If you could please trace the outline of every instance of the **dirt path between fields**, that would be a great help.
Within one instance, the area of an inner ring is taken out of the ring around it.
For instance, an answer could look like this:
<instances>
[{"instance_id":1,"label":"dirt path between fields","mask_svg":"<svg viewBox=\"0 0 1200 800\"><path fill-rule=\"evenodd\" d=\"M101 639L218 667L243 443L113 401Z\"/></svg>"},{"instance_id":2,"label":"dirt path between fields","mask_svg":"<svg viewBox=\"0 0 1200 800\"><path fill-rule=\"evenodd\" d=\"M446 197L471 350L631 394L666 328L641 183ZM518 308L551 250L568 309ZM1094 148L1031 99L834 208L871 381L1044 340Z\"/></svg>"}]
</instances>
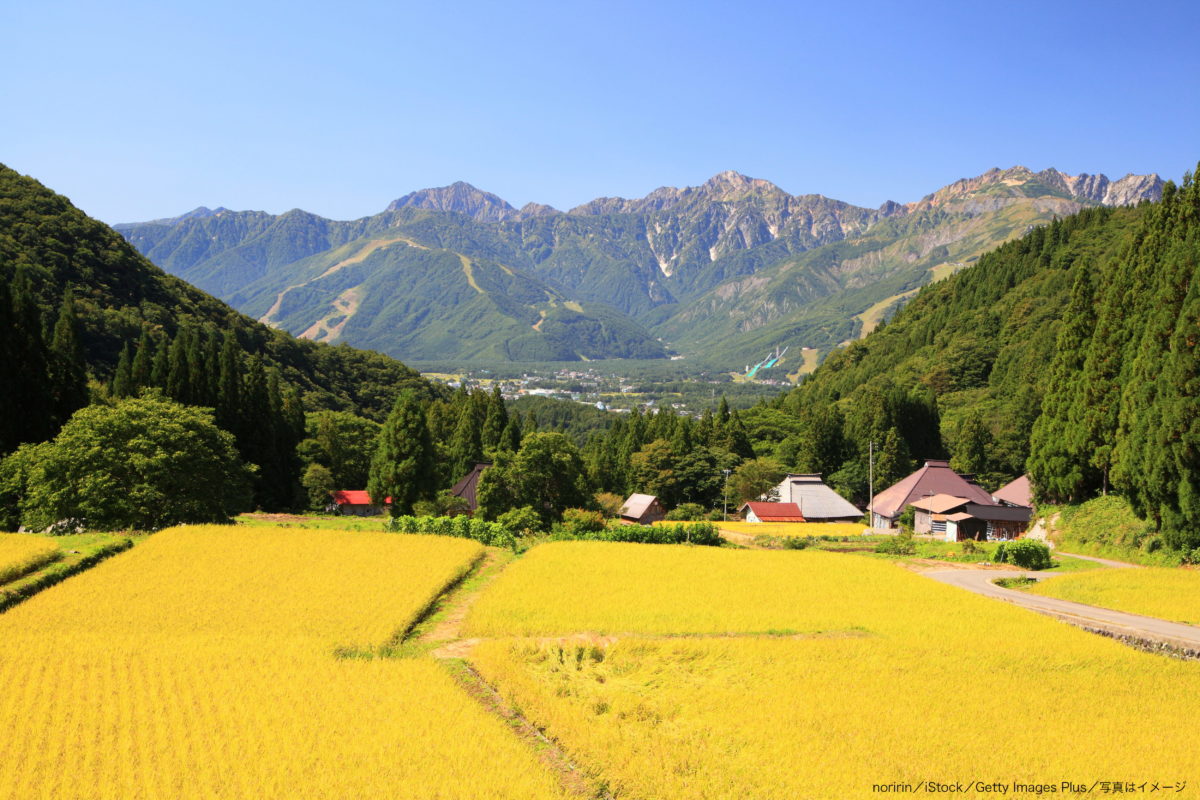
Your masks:
<instances>
[{"instance_id":1,"label":"dirt path between fields","mask_svg":"<svg viewBox=\"0 0 1200 800\"><path fill-rule=\"evenodd\" d=\"M1093 632L1114 637L1126 643L1146 649L1161 649L1192 658L1200 657L1200 627L1178 623L1000 587L992 581L1002 578L1029 578L1037 580L1053 579L1054 575L1020 570L969 570L943 569L920 570L926 577L995 599L1013 603L1027 609L1053 617Z\"/></svg>"},{"instance_id":2,"label":"dirt path between fields","mask_svg":"<svg viewBox=\"0 0 1200 800\"><path fill-rule=\"evenodd\" d=\"M497 548L488 548L469 574L440 601L428 618L414 628L414 634L404 644L414 655L423 653L444 663L463 690L483 706L485 710L504 721L507 727L532 749L537 757L557 778L569 795L614 800L605 787L591 779L554 740L548 737L489 684L467 659L481 638L462 638L463 627L470 610L483 592L516 558L516 554ZM583 641L581 637L564 637L573 640Z\"/></svg>"}]
</instances>

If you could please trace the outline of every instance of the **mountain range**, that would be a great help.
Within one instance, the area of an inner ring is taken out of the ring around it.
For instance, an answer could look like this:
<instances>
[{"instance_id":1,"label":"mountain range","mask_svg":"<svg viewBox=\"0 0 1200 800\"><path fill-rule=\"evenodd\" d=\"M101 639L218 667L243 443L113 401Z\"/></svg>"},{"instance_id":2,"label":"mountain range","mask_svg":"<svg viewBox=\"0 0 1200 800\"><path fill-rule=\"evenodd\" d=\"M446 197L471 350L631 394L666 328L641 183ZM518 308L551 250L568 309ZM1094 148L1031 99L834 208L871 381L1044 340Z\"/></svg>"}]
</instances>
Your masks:
<instances>
[{"instance_id":1,"label":"mountain range","mask_svg":"<svg viewBox=\"0 0 1200 800\"><path fill-rule=\"evenodd\" d=\"M555 361L607 358L662 358L675 352L706 366L733 371L776 347L794 348L780 363L781 370L801 373L832 347L865 334L927 283L948 276L1006 240L1089 206L1128 205L1160 197L1163 183L1156 174L1119 178L1013 167L954 182L914 202L869 209L815 194L791 195L768 181L724 171L697 187L657 189L641 199L599 198L565 212L533 203L518 209L499 197L464 183L406 194L373 216L351 221L333 221L298 209L281 214L200 208L182 216L114 227L154 263L262 321L315 341L349 343L408 360Z\"/></svg>"}]
</instances>

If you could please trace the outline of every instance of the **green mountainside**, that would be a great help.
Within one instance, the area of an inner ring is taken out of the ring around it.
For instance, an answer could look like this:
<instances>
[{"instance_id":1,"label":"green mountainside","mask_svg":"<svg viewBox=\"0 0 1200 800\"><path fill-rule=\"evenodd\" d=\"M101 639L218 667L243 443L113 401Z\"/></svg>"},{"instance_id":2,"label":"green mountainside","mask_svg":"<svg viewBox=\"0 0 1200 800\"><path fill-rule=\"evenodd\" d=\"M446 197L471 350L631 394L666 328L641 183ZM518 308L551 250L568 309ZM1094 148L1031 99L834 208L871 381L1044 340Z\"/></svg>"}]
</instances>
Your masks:
<instances>
[{"instance_id":1,"label":"green mountainside","mask_svg":"<svg viewBox=\"0 0 1200 800\"><path fill-rule=\"evenodd\" d=\"M488 358L531 361L533 354L556 353L568 358L652 357L661 353L654 336L688 358L733 371L779 346L795 349L780 362L779 371L796 371L803 362L801 348L828 349L865 333L927 283L948 275L1029 228L1091 206L1127 204L1158 197L1162 182L1154 175L1119 179L1014 168L959 181L914 203L865 209L818 195L792 196L769 182L726 171L695 188L662 188L641 199L600 198L565 213L532 204L520 210L465 183L411 193L377 215L349 222L330 221L296 210L281 215L201 209L179 218L116 227L157 264L259 318L286 294L286 309L268 320L300 336L372 347L403 358ZM371 242L389 242L386 248L334 277L319 273L335 266L345 249L372 247ZM555 324L532 329L544 311L586 339L581 347L565 347ZM455 257L496 278L477 290L453 264ZM455 308L459 303L475 304L467 314Z\"/></svg>"},{"instance_id":2,"label":"green mountainside","mask_svg":"<svg viewBox=\"0 0 1200 800\"><path fill-rule=\"evenodd\" d=\"M44 319L50 320L68 289L73 291L84 359L92 377L104 380L111 378L124 344L137 342L144 329L169 339L188 326L232 334L244 355L260 357L266 366L278 370L284 381L300 389L308 407L352 410L378 418L386 415L396 394L405 386L431 391L420 375L397 361L375 353L302 340L257 322L152 264L109 227L84 215L64 197L0 164L0 280L10 286L22 272Z\"/></svg>"}]
</instances>

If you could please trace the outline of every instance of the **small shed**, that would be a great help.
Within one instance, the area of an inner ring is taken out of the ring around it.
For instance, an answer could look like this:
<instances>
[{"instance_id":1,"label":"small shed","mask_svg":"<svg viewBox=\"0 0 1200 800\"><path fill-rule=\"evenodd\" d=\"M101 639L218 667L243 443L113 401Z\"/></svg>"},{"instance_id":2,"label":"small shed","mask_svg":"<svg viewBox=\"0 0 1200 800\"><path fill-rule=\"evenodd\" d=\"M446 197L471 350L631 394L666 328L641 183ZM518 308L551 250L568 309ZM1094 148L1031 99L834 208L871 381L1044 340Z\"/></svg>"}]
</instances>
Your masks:
<instances>
[{"instance_id":1,"label":"small shed","mask_svg":"<svg viewBox=\"0 0 1200 800\"><path fill-rule=\"evenodd\" d=\"M492 466L491 462L476 462L471 471L461 478L450 490L452 495L463 499L467 504L472 514L478 509L478 483L483 471Z\"/></svg>"},{"instance_id":2,"label":"small shed","mask_svg":"<svg viewBox=\"0 0 1200 800\"><path fill-rule=\"evenodd\" d=\"M797 504L790 502L752 502L743 503L738 512L744 515L745 521L750 522L777 523L790 522L801 523L806 521Z\"/></svg>"},{"instance_id":3,"label":"small shed","mask_svg":"<svg viewBox=\"0 0 1200 800\"><path fill-rule=\"evenodd\" d=\"M333 502L339 513L344 515L371 516L382 514L384 510L383 506L372 503L369 493L365 490L337 490L332 493ZM391 505L391 497L385 498L385 504Z\"/></svg>"},{"instance_id":4,"label":"small shed","mask_svg":"<svg viewBox=\"0 0 1200 800\"><path fill-rule=\"evenodd\" d=\"M656 496L644 494L634 493L624 503L620 512L620 518L624 523L648 525L665 519L666 513L664 508Z\"/></svg>"}]
</instances>

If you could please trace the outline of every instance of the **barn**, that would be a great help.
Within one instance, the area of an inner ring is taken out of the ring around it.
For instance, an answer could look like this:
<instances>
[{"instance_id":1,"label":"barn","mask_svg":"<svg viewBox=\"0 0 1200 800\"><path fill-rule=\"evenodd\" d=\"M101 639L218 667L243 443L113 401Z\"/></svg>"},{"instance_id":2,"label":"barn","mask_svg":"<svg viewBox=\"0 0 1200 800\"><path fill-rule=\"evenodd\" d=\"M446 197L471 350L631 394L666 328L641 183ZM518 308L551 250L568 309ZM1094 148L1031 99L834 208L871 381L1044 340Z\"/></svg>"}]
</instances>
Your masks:
<instances>
[{"instance_id":1,"label":"barn","mask_svg":"<svg viewBox=\"0 0 1200 800\"><path fill-rule=\"evenodd\" d=\"M634 493L626 500L621 509L620 514L621 521L626 523L647 525L665 519L666 512L656 496Z\"/></svg>"}]
</instances>

